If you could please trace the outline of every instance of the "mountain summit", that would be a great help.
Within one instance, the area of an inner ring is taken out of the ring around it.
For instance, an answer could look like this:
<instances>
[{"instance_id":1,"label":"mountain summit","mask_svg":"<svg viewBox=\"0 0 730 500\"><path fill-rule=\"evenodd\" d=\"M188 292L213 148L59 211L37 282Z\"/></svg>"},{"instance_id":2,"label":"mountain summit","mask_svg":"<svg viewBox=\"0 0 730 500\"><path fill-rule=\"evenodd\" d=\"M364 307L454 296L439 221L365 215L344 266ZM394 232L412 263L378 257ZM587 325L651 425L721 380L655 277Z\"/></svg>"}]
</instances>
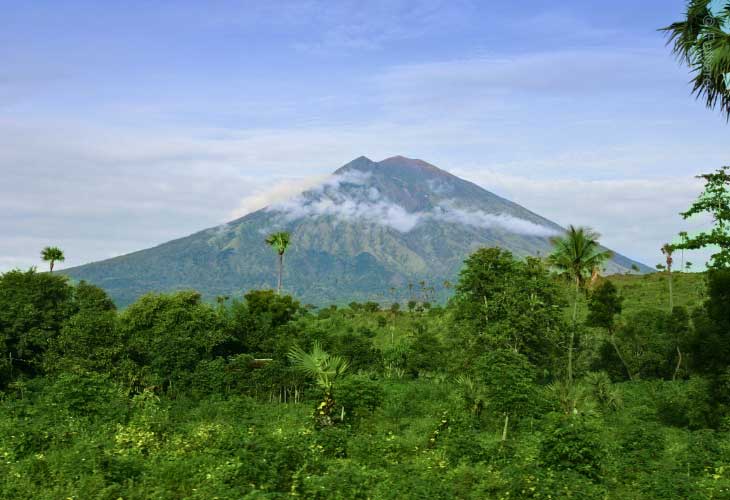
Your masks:
<instances>
[{"instance_id":1,"label":"mountain summit","mask_svg":"<svg viewBox=\"0 0 730 500\"><path fill-rule=\"evenodd\" d=\"M274 287L276 255L264 242L266 235L275 231L289 231L292 236L292 244L285 257L284 288L303 301L318 304L359 300L391 301L408 297L415 282L443 291L444 280L454 281L465 257L481 246L501 246L520 256L549 254L550 238L561 233L563 228L547 219L422 160L396 156L377 162L362 156L337 169L325 182L290 199L261 209L229 223L142 251L65 270L73 278L86 280L105 288L120 305L128 304L145 292L194 288L210 297L237 294L252 288ZM622 272L636 264L646 272L646 267L616 253L606 267L608 272Z\"/></svg>"}]
</instances>

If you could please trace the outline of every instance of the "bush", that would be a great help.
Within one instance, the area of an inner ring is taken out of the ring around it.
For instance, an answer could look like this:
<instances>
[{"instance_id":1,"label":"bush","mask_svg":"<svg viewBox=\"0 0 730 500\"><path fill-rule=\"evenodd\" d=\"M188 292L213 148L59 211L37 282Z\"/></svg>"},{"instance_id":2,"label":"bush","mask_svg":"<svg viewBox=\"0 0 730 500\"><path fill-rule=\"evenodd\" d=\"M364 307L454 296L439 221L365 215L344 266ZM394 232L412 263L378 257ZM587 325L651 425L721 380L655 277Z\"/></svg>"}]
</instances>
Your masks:
<instances>
[{"instance_id":1,"label":"bush","mask_svg":"<svg viewBox=\"0 0 730 500\"><path fill-rule=\"evenodd\" d=\"M657 394L657 414L661 421L668 425L679 427L688 427L692 429L698 429L710 427L717 423L717 416L712 404L711 387L708 381L700 377L692 377L689 381L669 382L660 384Z\"/></svg>"},{"instance_id":2,"label":"bush","mask_svg":"<svg viewBox=\"0 0 730 500\"><path fill-rule=\"evenodd\" d=\"M348 376L338 383L334 394L334 398L336 403L335 414L341 414L341 411L344 407L346 423L350 417L356 421L365 417L371 414L382 405L384 397L384 391L379 383L364 376Z\"/></svg>"},{"instance_id":3,"label":"bush","mask_svg":"<svg viewBox=\"0 0 730 500\"><path fill-rule=\"evenodd\" d=\"M545 431L546 435L542 442L539 455L541 463L549 469L574 471L592 480L598 480L602 479L603 462L607 454L606 448L603 441L599 425L595 422L586 417L578 416L554 416Z\"/></svg>"},{"instance_id":4,"label":"bush","mask_svg":"<svg viewBox=\"0 0 730 500\"><path fill-rule=\"evenodd\" d=\"M535 414L539 407L539 400L537 388L535 384L535 369L525 356L512 350L502 349L497 349L481 356L475 363L474 371L476 382L483 385L487 399L486 409L494 416L502 417L507 414L514 420Z\"/></svg>"}]
</instances>

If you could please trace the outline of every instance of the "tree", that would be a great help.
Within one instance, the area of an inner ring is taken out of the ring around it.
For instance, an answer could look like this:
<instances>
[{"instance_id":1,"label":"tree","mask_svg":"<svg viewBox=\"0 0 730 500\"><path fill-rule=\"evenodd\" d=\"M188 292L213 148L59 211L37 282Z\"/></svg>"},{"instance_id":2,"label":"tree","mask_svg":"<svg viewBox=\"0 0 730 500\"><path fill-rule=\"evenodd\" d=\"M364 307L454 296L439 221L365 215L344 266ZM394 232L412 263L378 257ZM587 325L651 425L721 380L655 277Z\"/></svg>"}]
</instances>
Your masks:
<instances>
[{"instance_id":1,"label":"tree","mask_svg":"<svg viewBox=\"0 0 730 500\"><path fill-rule=\"evenodd\" d=\"M0 351L2 355L0 371L7 371L6 375L0 374L0 388L4 380L12 380L21 375L36 375L42 373L42 368L48 347L60 333L64 324L74 312L73 291L65 276L36 272L35 267L27 271L14 270L0 275Z\"/></svg>"},{"instance_id":2,"label":"tree","mask_svg":"<svg viewBox=\"0 0 730 500\"><path fill-rule=\"evenodd\" d=\"M458 360L460 367L466 367L486 350L499 349L512 349L526 356L530 362L542 368L546 368L565 329L562 308L565 304L563 291L540 260L535 258L516 260L510 252L499 248L484 248L476 251L466 260L449 307L453 313L455 335L448 340L455 343L452 350L460 353Z\"/></svg>"},{"instance_id":3,"label":"tree","mask_svg":"<svg viewBox=\"0 0 730 500\"><path fill-rule=\"evenodd\" d=\"M713 109L718 106L723 114L730 120L730 33L725 31L730 19L730 2L725 1L722 7L719 2L712 2L708 0L688 0L686 18L661 29L668 34L667 44L672 46L672 51L680 61L687 65L694 74L692 81L692 92L698 99L703 98L707 107Z\"/></svg>"},{"instance_id":4,"label":"tree","mask_svg":"<svg viewBox=\"0 0 730 500\"><path fill-rule=\"evenodd\" d=\"M290 243L290 234L287 232L277 232L268 236L265 241L269 245L277 251L278 259L278 270L277 293L280 294L282 289L283 257Z\"/></svg>"},{"instance_id":5,"label":"tree","mask_svg":"<svg viewBox=\"0 0 730 500\"><path fill-rule=\"evenodd\" d=\"M670 313L673 309L673 294L672 273L671 275L673 260L673 247L669 243L665 243L661 249L662 253L665 255L666 263L666 269L668 274L669 298L669 307Z\"/></svg>"},{"instance_id":6,"label":"tree","mask_svg":"<svg viewBox=\"0 0 730 500\"><path fill-rule=\"evenodd\" d=\"M202 301L199 293L194 291L180 291L173 294L147 294L131 305L119 316L117 336L126 342L124 374L132 388L154 386L173 393L177 390L187 388L192 384L196 367L201 361L211 359L216 348L227 340L223 319L219 316L215 307Z\"/></svg>"},{"instance_id":7,"label":"tree","mask_svg":"<svg viewBox=\"0 0 730 500\"><path fill-rule=\"evenodd\" d=\"M716 245L720 248L719 252L712 255L710 267L717 268L730 268L730 167L725 166L712 173L701 175L697 177L706 180L703 192L686 212L680 213L685 220L697 214L707 213L712 215L714 226L709 232L702 232L695 236L688 239L682 243L673 245L673 249L686 249L690 250L699 249L712 245Z\"/></svg>"},{"instance_id":8,"label":"tree","mask_svg":"<svg viewBox=\"0 0 730 500\"><path fill-rule=\"evenodd\" d=\"M347 371L348 363L344 358L331 355L323 350L319 342L315 341L312 348L312 352L308 353L298 346L292 347L287 355L294 368L315 379L316 383L324 390L324 396L322 402L318 405L315 415L315 423L321 427L330 426L334 423L332 419L332 411L336 405L333 396L334 383Z\"/></svg>"},{"instance_id":9,"label":"tree","mask_svg":"<svg viewBox=\"0 0 730 500\"><path fill-rule=\"evenodd\" d=\"M535 379L536 369L525 356L510 349L495 349L484 354L478 358L472 371L475 379L479 384L484 392L485 400L484 404L489 411L490 415L504 417L503 441L506 439L506 431L510 421L514 422L518 419L532 416L539 412L539 401Z\"/></svg>"},{"instance_id":10,"label":"tree","mask_svg":"<svg viewBox=\"0 0 730 500\"><path fill-rule=\"evenodd\" d=\"M57 373L77 368L87 371L96 371L102 373L109 373L114 369L125 347L119 336L116 326L116 307L104 290L82 280L73 288L73 298L74 314L65 321L59 335L49 341L48 351L45 357L44 364L46 371Z\"/></svg>"},{"instance_id":11,"label":"tree","mask_svg":"<svg viewBox=\"0 0 730 500\"><path fill-rule=\"evenodd\" d=\"M581 227L570 225L565 235L553 239L553 252L548 258L548 262L562 275L569 279L574 285L574 300L572 316L573 327L570 334L568 353L568 381L572 384L573 376L573 353L577 323L578 302L580 297L581 289L585 286L586 280L591 277L595 269L599 268L602 263L611 257L611 252L602 249L598 242L599 235L589 228Z\"/></svg>"},{"instance_id":12,"label":"tree","mask_svg":"<svg viewBox=\"0 0 730 500\"><path fill-rule=\"evenodd\" d=\"M589 326L605 328L608 334L609 341L613 347L620 360L626 369L629 379L633 380L632 374L616 343L615 336L616 316L620 315L622 311L622 307L623 297L619 296L618 291L614 284L608 280L603 280L591 293L588 302L588 306L589 312L586 321Z\"/></svg>"},{"instance_id":13,"label":"tree","mask_svg":"<svg viewBox=\"0 0 730 500\"><path fill-rule=\"evenodd\" d=\"M60 248L52 246L48 246L43 249L41 253L41 257L43 261L48 262L50 267L50 272L53 272L55 262L63 262L65 259L64 253Z\"/></svg>"},{"instance_id":14,"label":"tree","mask_svg":"<svg viewBox=\"0 0 730 500\"><path fill-rule=\"evenodd\" d=\"M687 272L690 272L691 268L693 264L692 262L688 261L685 264L685 268Z\"/></svg>"}]
</instances>

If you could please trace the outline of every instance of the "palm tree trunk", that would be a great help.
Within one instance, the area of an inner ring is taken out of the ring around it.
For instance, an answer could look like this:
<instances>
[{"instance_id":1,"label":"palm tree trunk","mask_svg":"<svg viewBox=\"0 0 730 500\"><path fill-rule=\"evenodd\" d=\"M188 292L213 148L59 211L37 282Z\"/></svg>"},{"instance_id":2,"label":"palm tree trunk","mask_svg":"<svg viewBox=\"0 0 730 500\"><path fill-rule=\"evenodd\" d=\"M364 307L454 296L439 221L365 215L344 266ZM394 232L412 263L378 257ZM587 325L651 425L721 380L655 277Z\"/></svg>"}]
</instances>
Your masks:
<instances>
[{"instance_id":1,"label":"palm tree trunk","mask_svg":"<svg viewBox=\"0 0 730 500\"><path fill-rule=\"evenodd\" d=\"M50 262L50 273L54 272L53 271L54 266L54 262L52 259Z\"/></svg>"},{"instance_id":2,"label":"palm tree trunk","mask_svg":"<svg viewBox=\"0 0 730 500\"><path fill-rule=\"evenodd\" d=\"M281 253L279 254L278 271L277 293L279 295L281 294L282 286L283 260L283 254Z\"/></svg>"},{"instance_id":3,"label":"palm tree trunk","mask_svg":"<svg viewBox=\"0 0 730 500\"><path fill-rule=\"evenodd\" d=\"M673 310L673 292L672 275L671 270L669 267L668 270L669 292L669 302L670 314Z\"/></svg>"},{"instance_id":4,"label":"palm tree trunk","mask_svg":"<svg viewBox=\"0 0 730 500\"><path fill-rule=\"evenodd\" d=\"M571 384L573 380L573 350L575 335L575 331L577 327L577 315L580 290L579 284L580 284L579 278L577 276L575 284L575 294L573 311L572 316L572 326L570 334L568 356L568 380Z\"/></svg>"},{"instance_id":5,"label":"palm tree trunk","mask_svg":"<svg viewBox=\"0 0 730 500\"><path fill-rule=\"evenodd\" d=\"M609 336L613 347L617 355L624 366L627 372L629 379L633 382L633 376L619 349L615 341L614 333L609 330Z\"/></svg>"}]
</instances>

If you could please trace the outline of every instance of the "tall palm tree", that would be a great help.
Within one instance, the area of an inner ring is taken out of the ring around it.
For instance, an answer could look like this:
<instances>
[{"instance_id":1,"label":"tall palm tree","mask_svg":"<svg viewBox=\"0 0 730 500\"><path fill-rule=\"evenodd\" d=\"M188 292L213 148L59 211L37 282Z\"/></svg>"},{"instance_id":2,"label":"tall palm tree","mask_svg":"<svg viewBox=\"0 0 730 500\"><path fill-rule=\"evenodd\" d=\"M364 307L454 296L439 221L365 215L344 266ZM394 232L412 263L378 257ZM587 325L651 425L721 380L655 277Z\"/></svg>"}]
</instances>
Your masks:
<instances>
[{"instance_id":1,"label":"tall palm tree","mask_svg":"<svg viewBox=\"0 0 730 500\"><path fill-rule=\"evenodd\" d=\"M668 34L667 44L672 46L672 52L689 67L694 75L692 79L693 93L697 98L704 98L707 107L713 109L718 106L727 119L730 119L730 1L725 1L723 6L708 0L688 0L686 18L660 29Z\"/></svg>"},{"instance_id":2,"label":"tall palm tree","mask_svg":"<svg viewBox=\"0 0 730 500\"><path fill-rule=\"evenodd\" d=\"M41 252L41 256L42 260L49 263L51 273L53 272L54 266L56 262L62 262L66 259L63 252L60 248L53 246L49 246L44 248Z\"/></svg>"},{"instance_id":3,"label":"tall palm tree","mask_svg":"<svg viewBox=\"0 0 730 500\"><path fill-rule=\"evenodd\" d=\"M278 270L277 293L281 294L282 285L283 259L284 255L290 243L290 234L287 232L277 232L268 236L265 241L269 245L274 248L278 255Z\"/></svg>"},{"instance_id":4,"label":"tall palm tree","mask_svg":"<svg viewBox=\"0 0 730 500\"><path fill-rule=\"evenodd\" d=\"M318 405L315 415L315 422L320 426L328 426L333 424L331 413L336 405L332 394L335 382L339 378L345 373L349 365L345 359L338 356L331 355L322 349L320 343L315 340L311 354L296 346L289 350L288 357L294 367L301 372L314 378L319 386L324 390L323 401Z\"/></svg>"},{"instance_id":5,"label":"tall palm tree","mask_svg":"<svg viewBox=\"0 0 730 500\"><path fill-rule=\"evenodd\" d=\"M572 316L572 326L570 334L568 354L568 381L572 384L573 376L573 352L577 322L578 303L581 291L596 269L599 269L602 263L611 257L611 252L601 248L598 242L599 234L589 228L570 225L565 235L552 239L553 251L548 258L548 262L559 274L563 275L573 283L575 292Z\"/></svg>"},{"instance_id":6,"label":"tall palm tree","mask_svg":"<svg viewBox=\"0 0 730 500\"><path fill-rule=\"evenodd\" d=\"M670 313L673 309L673 294L672 271L673 258L672 256L674 249L669 243L665 243L661 248L662 254L664 254L666 259L666 269L668 274L669 290L669 305Z\"/></svg>"},{"instance_id":7,"label":"tall palm tree","mask_svg":"<svg viewBox=\"0 0 730 500\"><path fill-rule=\"evenodd\" d=\"M684 246L687 242L688 234L686 231L682 231L678 233L680 237L682 245L681 250L681 257L680 270L684 269Z\"/></svg>"}]
</instances>

